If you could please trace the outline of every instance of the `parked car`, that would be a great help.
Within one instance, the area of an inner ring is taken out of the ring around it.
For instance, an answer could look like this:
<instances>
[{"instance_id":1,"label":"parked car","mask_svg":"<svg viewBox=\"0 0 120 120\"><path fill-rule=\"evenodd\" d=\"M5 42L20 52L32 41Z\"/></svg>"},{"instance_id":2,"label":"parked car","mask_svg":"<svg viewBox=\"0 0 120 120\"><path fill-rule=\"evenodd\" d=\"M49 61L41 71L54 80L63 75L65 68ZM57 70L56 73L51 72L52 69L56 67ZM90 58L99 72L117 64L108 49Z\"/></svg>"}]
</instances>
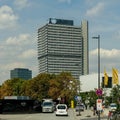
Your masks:
<instances>
[{"instance_id":1,"label":"parked car","mask_svg":"<svg viewBox=\"0 0 120 120\"><path fill-rule=\"evenodd\" d=\"M117 104L115 103L111 103L110 105L110 109L111 111L115 111L117 108Z\"/></svg>"},{"instance_id":2,"label":"parked car","mask_svg":"<svg viewBox=\"0 0 120 120\"><path fill-rule=\"evenodd\" d=\"M54 111L54 105L53 101L49 100L45 100L44 102L43 100L42 107L42 112L45 113L43 112L48 112L51 113L49 112L53 113Z\"/></svg>"},{"instance_id":3,"label":"parked car","mask_svg":"<svg viewBox=\"0 0 120 120\"><path fill-rule=\"evenodd\" d=\"M42 112L42 108L41 103L40 101L35 101L33 105L33 110L38 112Z\"/></svg>"},{"instance_id":4,"label":"parked car","mask_svg":"<svg viewBox=\"0 0 120 120\"><path fill-rule=\"evenodd\" d=\"M68 116L68 109L66 104L58 104L56 107L56 113L55 111L56 116L60 115L64 116Z\"/></svg>"},{"instance_id":5,"label":"parked car","mask_svg":"<svg viewBox=\"0 0 120 120\"><path fill-rule=\"evenodd\" d=\"M84 104L77 104L75 108L76 113L77 112L80 111L84 111Z\"/></svg>"}]
</instances>

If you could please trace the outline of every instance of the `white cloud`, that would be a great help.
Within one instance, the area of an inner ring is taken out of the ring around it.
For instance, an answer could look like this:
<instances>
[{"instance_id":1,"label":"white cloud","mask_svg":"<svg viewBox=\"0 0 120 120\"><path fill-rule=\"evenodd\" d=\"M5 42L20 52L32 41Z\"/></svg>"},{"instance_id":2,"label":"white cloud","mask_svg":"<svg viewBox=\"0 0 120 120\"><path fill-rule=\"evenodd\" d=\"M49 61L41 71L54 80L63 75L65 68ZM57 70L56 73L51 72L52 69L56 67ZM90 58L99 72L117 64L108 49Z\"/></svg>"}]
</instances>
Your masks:
<instances>
[{"instance_id":1,"label":"white cloud","mask_svg":"<svg viewBox=\"0 0 120 120\"><path fill-rule=\"evenodd\" d=\"M10 78L9 73L10 75L10 70L16 68L27 68L33 70L32 68L34 68L33 74L34 76L37 72L37 68L35 71L35 69L37 65L37 55L36 46L34 50L34 44L33 44L35 40L34 36L27 34L19 34L21 35L17 35L14 37L10 37L7 39L3 41L1 41L0 50L0 57L1 55L0 64L0 69L1 67L0 72L1 73L0 80L1 78L0 83L4 81L3 80L9 79Z\"/></svg>"},{"instance_id":2,"label":"white cloud","mask_svg":"<svg viewBox=\"0 0 120 120\"><path fill-rule=\"evenodd\" d=\"M103 58L114 58L112 59L119 57L120 57L120 50L115 49L109 50L104 49L100 49L100 57ZM96 49L91 51L90 50L90 55L95 56L99 55L98 54L98 49Z\"/></svg>"},{"instance_id":3,"label":"white cloud","mask_svg":"<svg viewBox=\"0 0 120 120\"><path fill-rule=\"evenodd\" d=\"M27 0L15 0L14 4L16 5L18 9L22 9L29 6L31 4L27 2L29 1Z\"/></svg>"},{"instance_id":4,"label":"white cloud","mask_svg":"<svg viewBox=\"0 0 120 120\"><path fill-rule=\"evenodd\" d=\"M105 58L105 57L114 59L120 57L120 50L115 49L109 50L101 49L101 57Z\"/></svg>"},{"instance_id":5,"label":"white cloud","mask_svg":"<svg viewBox=\"0 0 120 120\"><path fill-rule=\"evenodd\" d=\"M120 70L120 61L119 63L120 59L120 50L116 49L106 50L108 49L100 49L100 61L101 71L102 73L105 67L109 73L110 72L111 72L112 67L114 67ZM90 71L94 72L97 71L98 63L98 49L96 49L91 51L90 50L89 56L90 60L89 58L90 62Z\"/></svg>"},{"instance_id":6,"label":"white cloud","mask_svg":"<svg viewBox=\"0 0 120 120\"><path fill-rule=\"evenodd\" d=\"M7 59L9 59L6 61L8 61L14 58L14 60L17 60L18 57L22 52L27 50L28 48L28 46L32 45L31 39L29 35L30 34L21 34L19 35L14 37L10 37L5 40L5 41L1 43L0 49L1 61L3 61Z\"/></svg>"},{"instance_id":7,"label":"white cloud","mask_svg":"<svg viewBox=\"0 0 120 120\"><path fill-rule=\"evenodd\" d=\"M19 16L15 15L11 7L10 7L6 5L5 5L1 7L0 8L0 29L4 29L8 28L15 27L18 17Z\"/></svg>"},{"instance_id":8,"label":"white cloud","mask_svg":"<svg viewBox=\"0 0 120 120\"><path fill-rule=\"evenodd\" d=\"M93 16L99 15L102 10L103 12L104 7L104 3L98 3L97 5L88 10L87 9L86 15L90 17Z\"/></svg>"},{"instance_id":9,"label":"white cloud","mask_svg":"<svg viewBox=\"0 0 120 120\"><path fill-rule=\"evenodd\" d=\"M37 51L33 49L29 49L29 50L23 52L19 57L20 58L24 58L27 59L25 58L29 59L35 57L37 57Z\"/></svg>"},{"instance_id":10,"label":"white cloud","mask_svg":"<svg viewBox=\"0 0 120 120\"><path fill-rule=\"evenodd\" d=\"M7 58L9 58L9 60L13 58L17 60L18 59L24 58L24 59L28 58L35 57L37 56L36 47L34 47L34 38L32 38L32 36L28 34L21 34L19 35L14 37L10 37L8 38L1 44L0 49L0 54L2 58L1 59L3 60Z\"/></svg>"},{"instance_id":11,"label":"white cloud","mask_svg":"<svg viewBox=\"0 0 120 120\"><path fill-rule=\"evenodd\" d=\"M10 37L6 40L6 44L9 45L23 45L21 46L26 45L27 45L31 43L30 40L30 35L28 34L20 34L19 36L11 37Z\"/></svg>"}]
</instances>

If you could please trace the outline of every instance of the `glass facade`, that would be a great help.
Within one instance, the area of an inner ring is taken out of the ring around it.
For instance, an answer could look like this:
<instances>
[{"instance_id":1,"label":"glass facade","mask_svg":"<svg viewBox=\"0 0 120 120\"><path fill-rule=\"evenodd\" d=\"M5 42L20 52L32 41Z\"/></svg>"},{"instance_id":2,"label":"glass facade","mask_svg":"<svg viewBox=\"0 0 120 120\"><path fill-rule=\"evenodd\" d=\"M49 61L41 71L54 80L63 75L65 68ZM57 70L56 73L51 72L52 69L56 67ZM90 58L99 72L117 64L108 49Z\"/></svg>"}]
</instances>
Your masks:
<instances>
[{"instance_id":1,"label":"glass facade","mask_svg":"<svg viewBox=\"0 0 120 120\"><path fill-rule=\"evenodd\" d=\"M84 24L84 27L83 29L81 26L77 27L73 25L73 21L69 20L68 19L68 24L64 24L67 23L67 20L61 20L62 22L61 24L59 18L59 22L54 23L50 22L44 26L38 29L38 57L39 69L39 73L47 72L48 73L55 73L55 74L65 71L71 72L73 76L77 79L79 79L79 76L84 74L88 74L88 36L88 31L86 31L86 35L85 33L85 29L84 32L84 37L83 34L83 30L84 28L87 30L88 24ZM85 25L87 25L86 29L85 26ZM87 37L86 38L86 39L83 38Z\"/></svg>"},{"instance_id":2,"label":"glass facade","mask_svg":"<svg viewBox=\"0 0 120 120\"><path fill-rule=\"evenodd\" d=\"M20 78L26 80L28 80L32 78L32 71L28 69L22 68L15 68L15 69L10 71L10 75L11 79L14 78Z\"/></svg>"}]
</instances>

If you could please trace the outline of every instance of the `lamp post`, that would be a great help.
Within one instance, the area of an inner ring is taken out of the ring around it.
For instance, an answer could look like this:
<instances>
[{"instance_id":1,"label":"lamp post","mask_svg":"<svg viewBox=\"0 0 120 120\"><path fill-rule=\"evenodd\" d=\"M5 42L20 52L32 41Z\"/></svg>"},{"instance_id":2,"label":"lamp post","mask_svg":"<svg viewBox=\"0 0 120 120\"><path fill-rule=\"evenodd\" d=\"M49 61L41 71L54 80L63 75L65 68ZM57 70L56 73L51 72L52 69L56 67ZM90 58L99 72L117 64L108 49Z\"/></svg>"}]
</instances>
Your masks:
<instances>
[{"instance_id":1,"label":"lamp post","mask_svg":"<svg viewBox=\"0 0 120 120\"><path fill-rule=\"evenodd\" d=\"M100 89L100 35L96 36L98 37L92 37L93 39L97 39L98 41L98 89ZM100 109L98 112L98 120L100 120ZM98 95L98 97L99 97L99 96Z\"/></svg>"}]
</instances>

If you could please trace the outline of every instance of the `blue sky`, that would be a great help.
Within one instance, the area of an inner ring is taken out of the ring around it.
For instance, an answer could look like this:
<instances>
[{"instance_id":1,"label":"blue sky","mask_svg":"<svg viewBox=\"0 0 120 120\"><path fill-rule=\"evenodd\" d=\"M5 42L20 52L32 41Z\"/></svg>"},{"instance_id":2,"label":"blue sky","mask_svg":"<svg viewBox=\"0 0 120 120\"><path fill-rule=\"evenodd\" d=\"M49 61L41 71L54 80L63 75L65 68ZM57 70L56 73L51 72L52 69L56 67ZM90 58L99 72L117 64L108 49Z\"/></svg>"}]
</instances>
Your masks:
<instances>
[{"instance_id":1,"label":"blue sky","mask_svg":"<svg viewBox=\"0 0 120 120\"><path fill-rule=\"evenodd\" d=\"M67 19L74 20L74 25L81 25L81 20L88 20L89 24L89 55L90 73L97 73L97 41L91 37L100 35L100 46L101 72L103 72L106 67L106 72L111 73L112 67L115 67L119 72L120 68L120 15L120 11L119 7L120 3L120 0L0 0L0 74L0 84L6 80L10 78L10 70L20 67L24 67L30 69L33 73L33 77L37 75L38 73L37 49L37 32L38 28L46 24L49 18L54 18Z\"/></svg>"}]
</instances>

